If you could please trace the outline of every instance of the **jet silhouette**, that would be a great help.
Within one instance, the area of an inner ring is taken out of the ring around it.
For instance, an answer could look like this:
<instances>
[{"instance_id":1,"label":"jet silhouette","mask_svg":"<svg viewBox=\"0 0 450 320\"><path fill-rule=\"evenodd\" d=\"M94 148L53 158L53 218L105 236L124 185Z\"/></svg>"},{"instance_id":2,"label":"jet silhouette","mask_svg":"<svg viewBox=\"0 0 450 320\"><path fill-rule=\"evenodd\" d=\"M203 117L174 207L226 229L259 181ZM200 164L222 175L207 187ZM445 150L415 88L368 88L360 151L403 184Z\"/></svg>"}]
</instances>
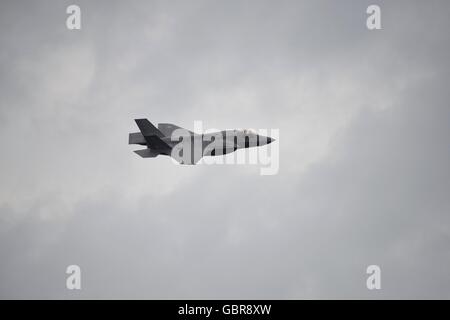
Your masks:
<instances>
[{"instance_id":1,"label":"jet silhouette","mask_svg":"<svg viewBox=\"0 0 450 320\"><path fill-rule=\"evenodd\" d=\"M182 164L195 164L204 156L218 156L227 154L243 148L262 146L272 142L276 139L260 135L250 129L238 130L227 130L204 134L198 134L169 123L159 123L157 128L147 119L134 119L141 132L129 133L129 144L145 145L147 149L137 150L133 152L144 158L153 158L162 155L170 156Z\"/></svg>"}]
</instances>

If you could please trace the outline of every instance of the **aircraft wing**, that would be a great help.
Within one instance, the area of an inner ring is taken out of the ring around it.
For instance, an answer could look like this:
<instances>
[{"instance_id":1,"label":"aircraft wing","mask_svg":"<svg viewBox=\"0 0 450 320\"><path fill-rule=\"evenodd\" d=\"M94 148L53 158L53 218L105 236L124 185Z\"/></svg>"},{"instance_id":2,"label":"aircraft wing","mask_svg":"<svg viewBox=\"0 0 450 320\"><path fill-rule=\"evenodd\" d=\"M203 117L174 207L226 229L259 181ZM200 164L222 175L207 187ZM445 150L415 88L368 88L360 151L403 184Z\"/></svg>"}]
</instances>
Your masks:
<instances>
[{"instance_id":1,"label":"aircraft wing","mask_svg":"<svg viewBox=\"0 0 450 320\"><path fill-rule=\"evenodd\" d=\"M158 124L158 128L166 137L170 137L175 130L179 130L179 135L193 135L194 133L186 129L180 127L173 124L167 123L160 123Z\"/></svg>"}]
</instances>

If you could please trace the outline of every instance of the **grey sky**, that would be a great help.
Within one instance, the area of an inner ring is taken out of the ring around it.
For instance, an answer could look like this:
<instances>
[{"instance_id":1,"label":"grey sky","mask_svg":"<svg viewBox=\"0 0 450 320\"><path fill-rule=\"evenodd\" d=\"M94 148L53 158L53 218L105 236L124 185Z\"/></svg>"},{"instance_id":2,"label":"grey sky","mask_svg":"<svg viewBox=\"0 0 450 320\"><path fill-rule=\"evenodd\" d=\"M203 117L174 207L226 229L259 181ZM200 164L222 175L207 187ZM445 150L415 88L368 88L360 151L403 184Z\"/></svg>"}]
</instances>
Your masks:
<instances>
[{"instance_id":1,"label":"grey sky","mask_svg":"<svg viewBox=\"0 0 450 320\"><path fill-rule=\"evenodd\" d=\"M444 1L50 1L2 1L0 5L0 145L0 298L440 298L450 298L450 204L448 194L450 187L450 110L448 102L450 3ZM147 117L154 122L171 122L192 130L194 120L202 120L206 128L279 128L280 171L276 176L260 176L259 166L175 166L169 158L143 159L131 152L137 148L127 145L128 132L137 131L133 118ZM66 7L74 2L82 8L82 31L66 30ZM377 3L382 9L382 30L368 31L365 24L367 5ZM82 268L82 291L67 291L65 268L74 263ZM382 268L382 290L367 291L365 269L372 263Z\"/></svg>"}]
</instances>

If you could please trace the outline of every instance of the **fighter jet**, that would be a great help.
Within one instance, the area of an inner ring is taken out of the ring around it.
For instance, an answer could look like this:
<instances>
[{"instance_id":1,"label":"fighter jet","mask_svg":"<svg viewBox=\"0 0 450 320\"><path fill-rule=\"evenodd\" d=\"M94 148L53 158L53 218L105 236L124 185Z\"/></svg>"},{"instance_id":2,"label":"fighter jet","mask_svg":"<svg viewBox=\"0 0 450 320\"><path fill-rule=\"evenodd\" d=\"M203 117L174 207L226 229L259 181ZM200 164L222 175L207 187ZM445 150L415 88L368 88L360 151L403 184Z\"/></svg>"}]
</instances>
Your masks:
<instances>
[{"instance_id":1,"label":"fighter jet","mask_svg":"<svg viewBox=\"0 0 450 320\"><path fill-rule=\"evenodd\" d=\"M170 156L182 164L195 164L204 156L221 156L235 151L238 149L261 146L272 143L275 139L257 134L256 132L250 129L238 130L227 130L204 134L198 134L170 123L159 123L157 128L147 119L134 119L141 132L129 133L129 144L136 144L146 146L146 149L133 151L143 158L153 158L159 155Z\"/></svg>"}]
</instances>

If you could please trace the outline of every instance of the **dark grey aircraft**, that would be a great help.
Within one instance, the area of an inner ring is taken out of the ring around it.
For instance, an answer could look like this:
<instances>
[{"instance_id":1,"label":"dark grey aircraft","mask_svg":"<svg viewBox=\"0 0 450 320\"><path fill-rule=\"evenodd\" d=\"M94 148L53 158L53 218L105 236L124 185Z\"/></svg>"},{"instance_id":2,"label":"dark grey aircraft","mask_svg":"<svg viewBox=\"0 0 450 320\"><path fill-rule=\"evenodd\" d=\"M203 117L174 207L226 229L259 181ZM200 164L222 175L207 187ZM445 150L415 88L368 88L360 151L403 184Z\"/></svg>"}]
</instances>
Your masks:
<instances>
[{"instance_id":1,"label":"dark grey aircraft","mask_svg":"<svg viewBox=\"0 0 450 320\"><path fill-rule=\"evenodd\" d=\"M134 151L135 153L144 158L152 158L161 155L165 155L170 156L182 164L195 164L204 156L218 156L233 152L239 149L266 145L274 141L274 139L266 136L259 135L252 130L227 130L204 134L197 134L188 130L169 123L159 123L157 129L148 119L134 119L139 128L140 132L129 134L129 144L135 144L147 146L145 149Z\"/></svg>"}]
</instances>

